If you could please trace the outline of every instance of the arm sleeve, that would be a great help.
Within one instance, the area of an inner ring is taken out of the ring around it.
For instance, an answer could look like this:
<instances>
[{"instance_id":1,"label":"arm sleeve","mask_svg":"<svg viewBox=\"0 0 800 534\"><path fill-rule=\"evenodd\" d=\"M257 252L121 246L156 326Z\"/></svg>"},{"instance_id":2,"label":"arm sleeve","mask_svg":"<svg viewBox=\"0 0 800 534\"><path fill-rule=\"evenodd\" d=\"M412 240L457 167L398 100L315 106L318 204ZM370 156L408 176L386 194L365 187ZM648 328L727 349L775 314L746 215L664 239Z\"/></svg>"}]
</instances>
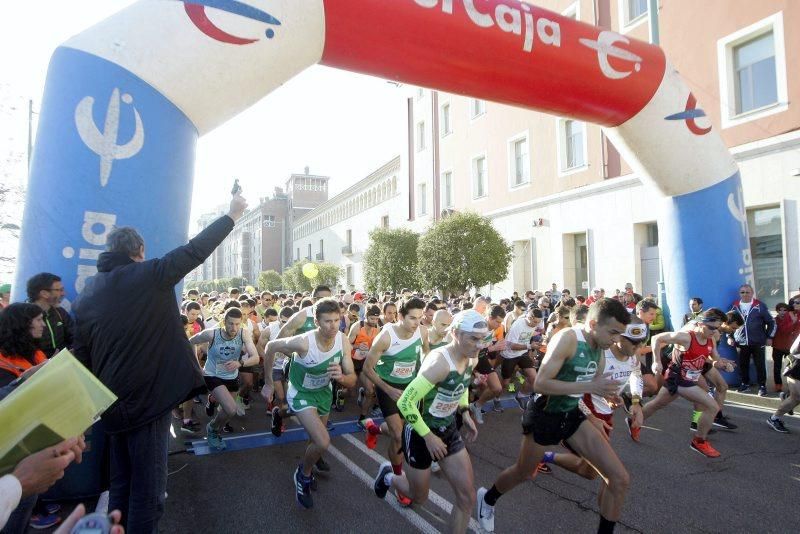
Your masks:
<instances>
[{"instance_id":1,"label":"arm sleeve","mask_svg":"<svg viewBox=\"0 0 800 534\"><path fill-rule=\"evenodd\" d=\"M153 260L155 272L156 282L162 287L171 288L195 268L204 262L234 228L234 222L229 216L225 215L216 220L198 234L186 244L171 251L160 258Z\"/></svg>"},{"instance_id":2,"label":"arm sleeve","mask_svg":"<svg viewBox=\"0 0 800 534\"><path fill-rule=\"evenodd\" d=\"M427 380L422 374L418 374L416 378L407 386L397 403L398 408L405 420L409 423L419 436L423 437L430 433L430 429L424 422L418 408L419 401L423 399L426 394L434 388L434 385Z\"/></svg>"},{"instance_id":3,"label":"arm sleeve","mask_svg":"<svg viewBox=\"0 0 800 534\"><path fill-rule=\"evenodd\" d=\"M11 514L18 505L21 499L22 493L22 488L20 483L17 478L12 475L5 475L0 480L0 530L4 527Z\"/></svg>"}]
</instances>

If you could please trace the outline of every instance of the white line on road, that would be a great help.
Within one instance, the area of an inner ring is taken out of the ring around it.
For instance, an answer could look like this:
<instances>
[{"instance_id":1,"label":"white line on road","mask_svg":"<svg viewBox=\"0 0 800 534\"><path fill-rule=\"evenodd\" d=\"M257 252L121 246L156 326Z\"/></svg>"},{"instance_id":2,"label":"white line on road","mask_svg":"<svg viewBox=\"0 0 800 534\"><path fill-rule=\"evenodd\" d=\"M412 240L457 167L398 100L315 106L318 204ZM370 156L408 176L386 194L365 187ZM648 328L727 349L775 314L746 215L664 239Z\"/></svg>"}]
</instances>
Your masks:
<instances>
[{"instance_id":1,"label":"white line on road","mask_svg":"<svg viewBox=\"0 0 800 534\"><path fill-rule=\"evenodd\" d=\"M380 464L386 461L382 456L373 450L369 449L366 445L351 434L346 434L341 436L344 439L369 456L375 461ZM444 498L432 490L429 490L428 500L437 506L448 514L451 513L453 505ZM477 521L471 517L469 524L469 529L475 532L483 532Z\"/></svg>"},{"instance_id":2,"label":"white line on road","mask_svg":"<svg viewBox=\"0 0 800 534\"><path fill-rule=\"evenodd\" d=\"M439 530L422 517L412 510L401 506L395 499L385 499L385 502L389 505L420 531L429 534L438 534ZM372 489L374 481L373 477L358 466L334 446L330 445L327 450L330 454L346 467L355 477L359 479Z\"/></svg>"}]
</instances>

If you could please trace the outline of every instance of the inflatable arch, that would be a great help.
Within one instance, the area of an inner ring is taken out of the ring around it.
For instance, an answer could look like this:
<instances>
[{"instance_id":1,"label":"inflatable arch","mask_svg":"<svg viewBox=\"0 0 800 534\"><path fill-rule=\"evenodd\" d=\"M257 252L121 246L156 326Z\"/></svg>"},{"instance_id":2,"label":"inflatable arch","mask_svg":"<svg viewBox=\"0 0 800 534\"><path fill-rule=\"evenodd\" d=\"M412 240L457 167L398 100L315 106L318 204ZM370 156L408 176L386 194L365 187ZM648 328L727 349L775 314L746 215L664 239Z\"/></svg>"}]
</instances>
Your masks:
<instances>
[{"instance_id":1,"label":"inflatable arch","mask_svg":"<svg viewBox=\"0 0 800 534\"><path fill-rule=\"evenodd\" d=\"M683 310L690 295L701 294L709 304L728 305L734 285L753 278L748 234L738 169L717 132L702 118L705 114L660 48L514 0L142 0L64 43L55 52L50 63L31 170L15 286L18 297L27 277L44 270L62 274L70 299L80 292L113 225L137 226L146 240L148 257L158 256L187 239L196 139L251 105L302 70L317 63L445 91L598 123L638 174L665 196L659 217L660 245L669 308Z\"/></svg>"}]
</instances>

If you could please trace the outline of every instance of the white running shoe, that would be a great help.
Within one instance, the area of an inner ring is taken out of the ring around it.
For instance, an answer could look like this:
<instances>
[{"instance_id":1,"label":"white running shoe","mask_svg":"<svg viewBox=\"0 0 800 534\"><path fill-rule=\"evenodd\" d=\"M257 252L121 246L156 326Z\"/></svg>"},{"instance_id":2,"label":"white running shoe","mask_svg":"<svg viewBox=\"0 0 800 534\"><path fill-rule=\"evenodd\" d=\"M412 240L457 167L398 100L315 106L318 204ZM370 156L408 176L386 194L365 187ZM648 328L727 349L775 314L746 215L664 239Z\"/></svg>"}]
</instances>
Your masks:
<instances>
[{"instance_id":1,"label":"white running shoe","mask_svg":"<svg viewBox=\"0 0 800 534\"><path fill-rule=\"evenodd\" d=\"M469 409L472 416L475 421L479 424L484 424L483 414L481 409L477 407L476 403L474 402L469 404Z\"/></svg>"},{"instance_id":2,"label":"white running shoe","mask_svg":"<svg viewBox=\"0 0 800 534\"><path fill-rule=\"evenodd\" d=\"M494 524L495 512L494 507L487 504L484 499L485 496L488 491L486 488L480 487L477 492L477 497L476 514L482 528L488 532L494 532Z\"/></svg>"}]
</instances>

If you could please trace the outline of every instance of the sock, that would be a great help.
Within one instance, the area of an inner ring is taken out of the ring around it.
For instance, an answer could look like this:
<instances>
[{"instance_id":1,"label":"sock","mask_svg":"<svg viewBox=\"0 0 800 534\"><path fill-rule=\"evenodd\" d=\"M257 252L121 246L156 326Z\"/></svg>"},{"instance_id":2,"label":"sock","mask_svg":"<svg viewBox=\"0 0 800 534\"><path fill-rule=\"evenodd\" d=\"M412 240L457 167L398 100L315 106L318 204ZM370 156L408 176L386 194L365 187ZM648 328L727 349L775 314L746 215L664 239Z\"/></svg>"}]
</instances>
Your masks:
<instances>
[{"instance_id":1,"label":"sock","mask_svg":"<svg viewBox=\"0 0 800 534\"><path fill-rule=\"evenodd\" d=\"M724 417L722 410L719 410L715 416L715 419L718 419Z\"/></svg>"},{"instance_id":2,"label":"sock","mask_svg":"<svg viewBox=\"0 0 800 534\"><path fill-rule=\"evenodd\" d=\"M692 421L692 422L697 423L699 423L699 421L702 415L702 412L700 411L695 410L694 412L693 410Z\"/></svg>"},{"instance_id":3,"label":"sock","mask_svg":"<svg viewBox=\"0 0 800 534\"><path fill-rule=\"evenodd\" d=\"M607 519L601 515L597 533L600 534L609 534L613 533L616 523Z\"/></svg>"},{"instance_id":4,"label":"sock","mask_svg":"<svg viewBox=\"0 0 800 534\"><path fill-rule=\"evenodd\" d=\"M496 502L503 495L497 489L494 484L491 489L485 494L484 499L487 504L491 506L495 506Z\"/></svg>"},{"instance_id":5,"label":"sock","mask_svg":"<svg viewBox=\"0 0 800 534\"><path fill-rule=\"evenodd\" d=\"M546 451L542 460L542 463L554 463L555 459L555 453L551 451Z\"/></svg>"},{"instance_id":6,"label":"sock","mask_svg":"<svg viewBox=\"0 0 800 534\"><path fill-rule=\"evenodd\" d=\"M387 486L391 486L394 476L397 476L393 473L387 473L384 477L384 482Z\"/></svg>"},{"instance_id":7,"label":"sock","mask_svg":"<svg viewBox=\"0 0 800 534\"><path fill-rule=\"evenodd\" d=\"M402 464L392 464L392 470L395 475L401 475L402 473Z\"/></svg>"}]
</instances>

